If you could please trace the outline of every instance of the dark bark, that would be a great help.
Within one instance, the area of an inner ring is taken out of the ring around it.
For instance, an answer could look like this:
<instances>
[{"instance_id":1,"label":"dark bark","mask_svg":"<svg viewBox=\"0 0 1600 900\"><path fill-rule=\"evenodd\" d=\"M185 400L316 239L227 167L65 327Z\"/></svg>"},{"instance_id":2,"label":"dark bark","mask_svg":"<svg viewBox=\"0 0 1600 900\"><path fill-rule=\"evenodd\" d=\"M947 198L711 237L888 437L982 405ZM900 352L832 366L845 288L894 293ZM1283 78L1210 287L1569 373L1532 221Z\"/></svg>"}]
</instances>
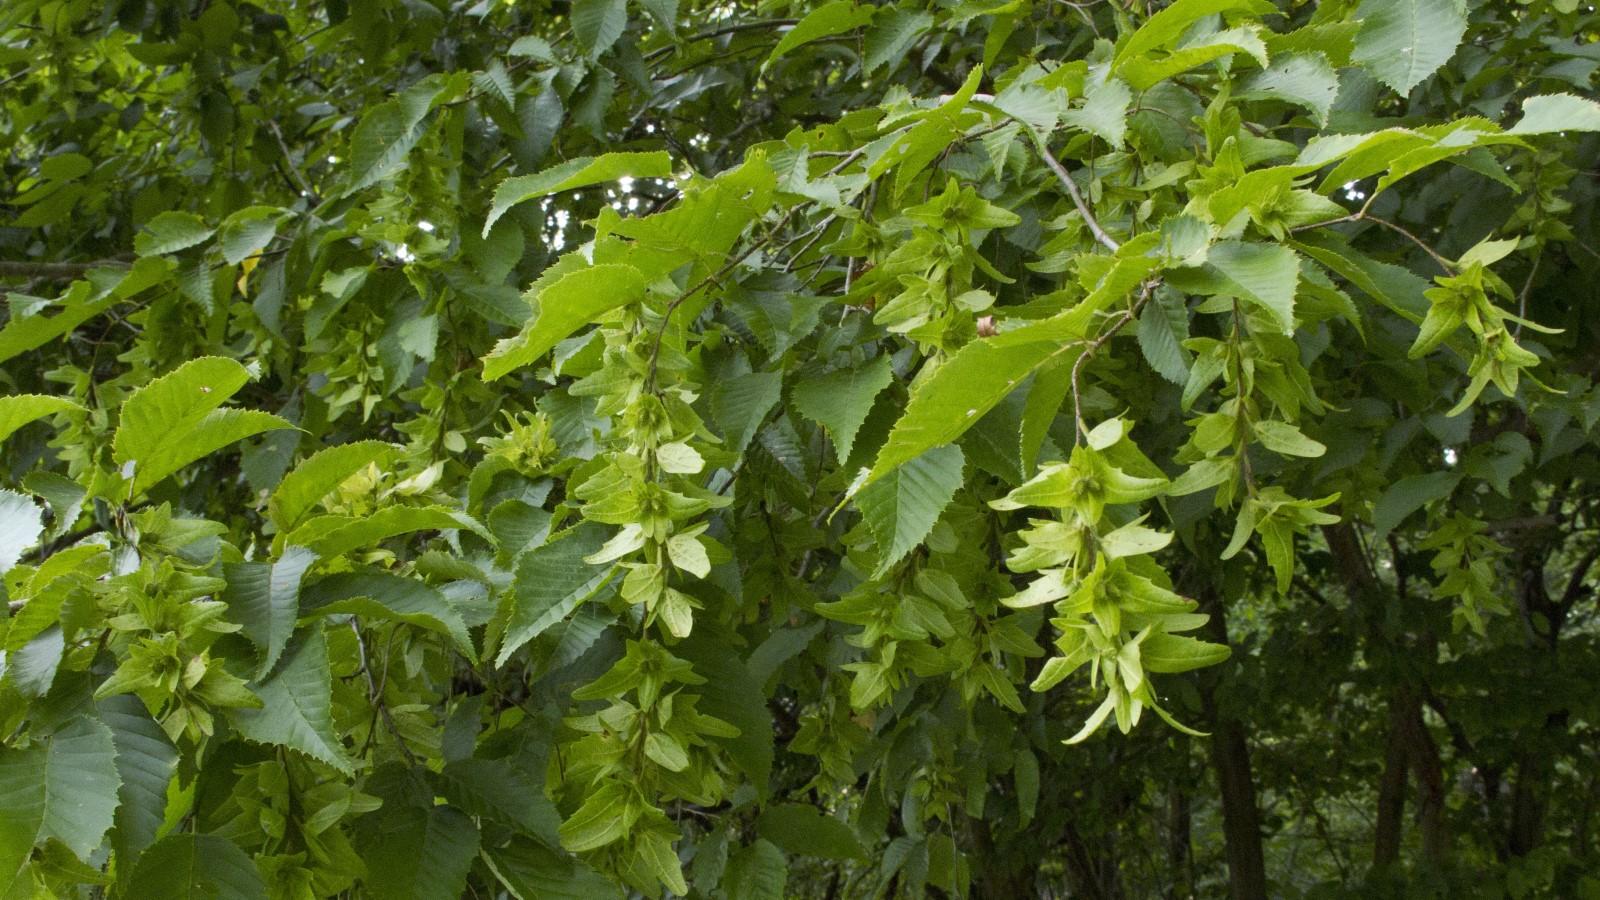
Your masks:
<instances>
[{"instance_id":1,"label":"dark bark","mask_svg":"<svg viewBox=\"0 0 1600 900\"><path fill-rule=\"evenodd\" d=\"M1379 870L1398 862L1403 828L1403 818L1407 780L1406 750L1402 736L1406 702L1398 691L1390 699L1384 765L1379 782L1373 844L1373 866Z\"/></svg>"},{"instance_id":2,"label":"dark bark","mask_svg":"<svg viewBox=\"0 0 1600 900\"><path fill-rule=\"evenodd\" d=\"M1212 675L1201 678L1202 702L1211 725L1210 756L1220 790L1226 858L1228 863L1231 896L1236 900L1264 900L1268 895L1258 807L1245 726L1217 700L1226 687L1225 676ZM1228 643L1225 608L1214 587L1204 586L1198 592L1203 611L1211 615L1206 627L1208 640L1218 643Z\"/></svg>"},{"instance_id":3,"label":"dark bark","mask_svg":"<svg viewBox=\"0 0 1600 900\"><path fill-rule=\"evenodd\" d=\"M1168 895L1173 900L1192 897L1194 893L1194 879L1191 831L1192 817L1190 796L1180 785L1174 785L1170 790L1167 807L1167 845L1166 859L1167 869L1172 882Z\"/></svg>"},{"instance_id":4,"label":"dark bark","mask_svg":"<svg viewBox=\"0 0 1600 900\"><path fill-rule=\"evenodd\" d=\"M1110 876L1104 871L1108 863L1090 847L1076 827L1069 823L1064 828L1062 845L1066 852L1065 863L1071 897L1087 900L1116 900L1120 893L1116 889L1114 875Z\"/></svg>"},{"instance_id":5,"label":"dark bark","mask_svg":"<svg viewBox=\"0 0 1600 900\"><path fill-rule=\"evenodd\" d=\"M1517 756L1515 779L1512 788L1510 816L1507 838L1507 849L1511 856L1523 856L1538 848L1544 841L1546 818L1555 770L1555 753L1550 750L1567 729L1569 712L1562 710L1547 715L1542 731L1530 741L1524 741L1525 748Z\"/></svg>"},{"instance_id":6,"label":"dark bark","mask_svg":"<svg viewBox=\"0 0 1600 900\"><path fill-rule=\"evenodd\" d=\"M1373 845L1373 865L1379 869L1398 863L1404 828L1404 811L1408 775L1416 775L1418 824L1423 846L1423 859L1430 865L1441 866L1448 856L1450 844L1446 811L1447 781L1438 744L1422 717L1422 702L1429 689L1416 667L1437 657L1437 638L1425 630L1412 647L1385 634L1382 624L1388 605L1407 600L1405 561L1396 542L1390 541L1398 583L1392 588L1379 579L1353 528L1346 522L1324 527L1324 535L1348 594L1363 615L1372 658L1389 655L1394 679L1390 694L1384 766L1379 783Z\"/></svg>"},{"instance_id":7,"label":"dark bark","mask_svg":"<svg viewBox=\"0 0 1600 900\"><path fill-rule=\"evenodd\" d=\"M1450 842L1446 809L1446 782L1439 748L1421 715L1421 702L1413 694L1408 701L1403 728L1409 765L1416 778L1419 829L1421 833L1423 860L1433 867L1442 867L1447 861Z\"/></svg>"},{"instance_id":8,"label":"dark bark","mask_svg":"<svg viewBox=\"0 0 1600 900\"><path fill-rule=\"evenodd\" d=\"M1568 727L1569 710L1549 711L1538 733L1522 736L1516 760L1506 844L1508 855L1519 857L1530 853L1543 843L1546 817L1555 771L1555 751ZM1546 586L1545 566L1551 550L1548 545L1528 548L1518 556L1520 579L1517 592L1518 608L1526 627L1530 655L1538 661L1534 664L1551 669L1556 667L1561 635L1577 591L1572 582L1559 602L1552 598ZM1593 562L1585 557L1574 580L1581 585L1581 575Z\"/></svg>"}]
</instances>

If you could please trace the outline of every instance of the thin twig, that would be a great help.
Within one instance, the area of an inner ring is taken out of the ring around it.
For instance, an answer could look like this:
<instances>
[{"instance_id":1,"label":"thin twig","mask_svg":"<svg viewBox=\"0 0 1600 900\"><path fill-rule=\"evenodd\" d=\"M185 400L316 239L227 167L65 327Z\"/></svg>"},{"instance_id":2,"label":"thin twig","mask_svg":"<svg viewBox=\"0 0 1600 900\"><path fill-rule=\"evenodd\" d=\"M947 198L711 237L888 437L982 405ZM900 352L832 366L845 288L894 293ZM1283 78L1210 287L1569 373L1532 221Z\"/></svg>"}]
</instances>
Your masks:
<instances>
[{"instance_id":1,"label":"thin twig","mask_svg":"<svg viewBox=\"0 0 1600 900\"><path fill-rule=\"evenodd\" d=\"M0 277L15 276L30 278L74 278L82 275L93 269L109 267L126 267L130 263L125 259L103 259L86 262L60 262L0 261Z\"/></svg>"},{"instance_id":2,"label":"thin twig","mask_svg":"<svg viewBox=\"0 0 1600 900\"><path fill-rule=\"evenodd\" d=\"M1522 320L1527 318L1527 303L1534 280L1538 272L1544 246L1541 242L1533 258L1529 274L1518 296L1518 314L1519 320L1516 325L1514 335L1516 339L1521 339L1524 324Z\"/></svg>"},{"instance_id":3,"label":"thin twig","mask_svg":"<svg viewBox=\"0 0 1600 900\"><path fill-rule=\"evenodd\" d=\"M37 68L37 65L31 65L0 80L0 87L3 87L13 82L30 74Z\"/></svg>"},{"instance_id":4,"label":"thin twig","mask_svg":"<svg viewBox=\"0 0 1600 900\"><path fill-rule=\"evenodd\" d=\"M1115 253L1120 247L1120 243L1109 235L1099 223L1070 175L1050 151L1043 137L1027 123L1013 117L1031 137L1038 153L1043 161L1056 176L1066 190L1095 239Z\"/></svg>"},{"instance_id":5,"label":"thin twig","mask_svg":"<svg viewBox=\"0 0 1600 900\"><path fill-rule=\"evenodd\" d=\"M1136 318L1139 312L1152 295L1160 281L1153 279L1144 283L1139 297L1131 307L1120 314L1107 329L1090 342L1074 362L1071 374L1071 387L1077 432L1074 437L1075 445L1089 434L1082 413L1082 407L1079 381L1082 368L1097 352L1106 343L1131 321Z\"/></svg>"},{"instance_id":6,"label":"thin twig","mask_svg":"<svg viewBox=\"0 0 1600 900\"><path fill-rule=\"evenodd\" d=\"M1423 250L1448 274L1453 274L1455 270L1454 264L1435 251L1432 247L1408 230L1399 225L1388 220L1372 216L1366 216L1365 219L1384 226L1398 233L1407 238Z\"/></svg>"},{"instance_id":7,"label":"thin twig","mask_svg":"<svg viewBox=\"0 0 1600 900\"><path fill-rule=\"evenodd\" d=\"M653 63L662 57L670 54L684 45L740 32L795 25L800 20L784 18L739 23L706 30L689 36L679 43L665 46L652 51L644 56L646 62Z\"/></svg>"},{"instance_id":8,"label":"thin twig","mask_svg":"<svg viewBox=\"0 0 1600 900\"><path fill-rule=\"evenodd\" d=\"M349 623L357 641L360 670L364 676L374 708L374 717L381 717L386 727L394 737L397 745L410 764L414 767L419 766L419 761L413 753L399 730L390 710L382 698L381 692L371 671L366 644L357 619L352 616ZM373 728L369 727L367 746L371 747Z\"/></svg>"},{"instance_id":9,"label":"thin twig","mask_svg":"<svg viewBox=\"0 0 1600 900\"><path fill-rule=\"evenodd\" d=\"M269 118L266 122L278 145L284 157L285 166L302 193L315 205L320 203L320 196L305 178L292 159L291 152L276 121Z\"/></svg>"},{"instance_id":10,"label":"thin twig","mask_svg":"<svg viewBox=\"0 0 1600 900\"><path fill-rule=\"evenodd\" d=\"M1292 234L1338 224L1367 221L1383 226L1404 236L1429 255L1447 275L1455 274L1455 265L1412 232L1392 221L1368 214L1368 207L1372 204L1370 200L1358 211L1349 215L1293 227L1289 229Z\"/></svg>"},{"instance_id":11,"label":"thin twig","mask_svg":"<svg viewBox=\"0 0 1600 900\"><path fill-rule=\"evenodd\" d=\"M647 385L649 390L655 390L659 355L663 339L672 315L683 303L709 286L718 283L757 250L769 244L775 235L783 229L794 215L811 204L807 202L794 207L784 214L771 230L766 237L754 242L737 256L680 294L669 303L663 313L660 327L656 333L648 363Z\"/></svg>"}]
</instances>

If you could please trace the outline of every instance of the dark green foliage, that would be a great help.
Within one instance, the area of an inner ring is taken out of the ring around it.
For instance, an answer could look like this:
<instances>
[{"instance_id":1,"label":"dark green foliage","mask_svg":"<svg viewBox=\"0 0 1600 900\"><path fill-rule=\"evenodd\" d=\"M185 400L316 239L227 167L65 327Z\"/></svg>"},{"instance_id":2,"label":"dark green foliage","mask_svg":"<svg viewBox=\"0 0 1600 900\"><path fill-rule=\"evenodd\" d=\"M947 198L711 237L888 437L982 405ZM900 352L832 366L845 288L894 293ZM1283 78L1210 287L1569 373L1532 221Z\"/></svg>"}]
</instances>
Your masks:
<instances>
[{"instance_id":1,"label":"dark green foliage","mask_svg":"<svg viewBox=\"0 0 1600 900\"><path fill-rule=\"evenodd\" d=\"M1595 176L1600 15L1573 2L1463 0L678 4L675 0L262 2L12 0L0 7L0 280L0 593L0 897L652 897L1597 896L1596 577L1600 427Z\"/></svg>"}]
</instances>

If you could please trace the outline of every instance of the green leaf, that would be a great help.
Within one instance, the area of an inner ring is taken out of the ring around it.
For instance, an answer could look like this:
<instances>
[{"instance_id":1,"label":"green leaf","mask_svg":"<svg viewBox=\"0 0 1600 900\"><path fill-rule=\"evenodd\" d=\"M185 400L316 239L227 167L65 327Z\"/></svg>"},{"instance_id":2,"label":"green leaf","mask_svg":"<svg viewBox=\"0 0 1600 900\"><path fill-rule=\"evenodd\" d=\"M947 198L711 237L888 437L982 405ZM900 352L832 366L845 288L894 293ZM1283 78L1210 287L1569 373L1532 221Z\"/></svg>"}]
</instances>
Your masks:
<instances>
[{"instance_id":1,"label":"green leaf","mask_svg":"<svg viewBox=\"0 0 1600 900\"><path fill-rule=\"evenodd\" d=\"M531 777L510 761L502 759L467 758L449 762L441 773L447 798L471 815L485 817L514 826L523 833L535 837L551 846L556 845L560 818L554 806L544 794L543 780Z\"/></svg>"},{"instance_id":2,"label":"green leaf","mask_svg":"<svg viewBox=\"0 0 1600 900\"><path fill-rule=\"evenodd\" d=\"M598 789L588 793L582 805L560 827L561 846L570 851L576 853L597 849L625 837L629 824L624 815L629 795L629 791L616 781L608 781Z\"/></svg>"},{"instance_id":3,"label":"green leaf","mask_svg":"<svg viewBox=\"0 0 1600 900\"><path fill-rule=\"evenodd\" d=\"M902 417L897 421L866 478L857 489L869 485L931 448L952 443L1045 362L1056 358L1068 366L1082 350L1074 341L1082 338L1085 315L1070 312L1052 319L1028 325L995 337L969 342L932 372L932 376L918 378Z\"/></svg>"},{"instance_id":4,"label":"green leaf","mask_svg":"<svg viewBox=\"0 0 1600 900\"><path fill-rule=\"evenodd\" d=\"M927 12L902 8L890 8L885 11L868 31L863 41L864 49L862 72L869 75L885 64L894 63L907 58L912 45L934 25L934 17Z\"/></svg>"},{"instance_id":5,"label":"green leaf","mask_svg":"<svg viewBox=\"0 0 1600 900\"><path fill-rule=\"evenodd\" d=\"M26 750L0 749L0 887L8 887L29 859L43 819L46 799L46 776L48 772L48 748L36 744Z\"/></svg>"},{"instance_id":6,"label":"green leaf","mask_svg":"<svg viewBox=\"0 0 1600 900\"><path fill-rule=\"evenodd\" d=\"M726 449L736 454L742 453L766 417L780 400L782 388L782 374L775 372L754 372L719 381L712 390L710 400L713 416L722 433Z\"/></svg>"},{"instance_id":7,"label":"green leaf","mask_svg":"<svg viewBox=\"0 0 1600 900\"><path fill-rule=\"evenodd\" d=\"M340 196L347 197L399 172L405 166L410 153L423 133L422 122L444 86L438 78L426 78L387 101L371 108L357 125L350 140L351 152L349 178Z\"/></svg>"},{"instance_id":8,"label":"green leaf","mask_svg":"<svg viewBox=\"0 0 1600 900\"><path fill-rule=\"evenodd\" d=\"M872 161L867 170L868 176L875 178L891 170L897 170L897 201L911 183L914 176L932 162L964 133L966 125L961 115L975 94L983 75L982 67L974 67L960 88L913 126L902 133ZM1010 214L1001 210L1002 215Z\"/></svg>"},{"instance_id":9,"label":"green leaf","mask_svg":"<svg viewBox=\"0 0 1600 900\"><path fill-rule=\"evenodd\" d=\"M608 311L643 300L647 281L638 269L626 264L607 263L576 270L557 279L537 294L537 312L526 328L517 336L500 341L484 360L483 380L492 381L516 369L536 361L579 328L592 322Z\"/></svg>"},{"instance_id":10,"label":"green leaf","mask_svg":"<svg viewBox=\"0 0 1600 900\"><path fill-rule=\"evenodd\" d=\"M1326 453L1326 446L1306 436L1296 427L1290 423L1273 420L1264 420L1254 423L1253 428L1256 438L1268 449L1285 456L1311 458L1320 457Z\"/></svg>"},{"instance_id":11,"label":"green leaf","mask_svg":"<svg viewBox=\"0 0 1600 900\"><path fill-rule=\"evenodd\" d=\"M1376 540L1380 540L1412 514L1430 503L1448 497L1462 481L1462 473L1450 471L1438 471L1401 478L1389 486L1374 505L1372 521Z\"/></svg>"},{"instance_id":12,"label":"green leaf","mask_svg":"<svg viewBox=\"0 0 1600 900\"><path fill-rule=\"evenodd\" d=\"M542 546L525 551L517 558L511 591L507 594L505 635L496 658L496 666L503 666L514 652L550 627L566 618L599 592L609 581L614 571L612 567L591 565L583 559L597 552L605 542L605 529L592 525L583 525Z\"/></svg>"},{"instance_id":13,"label":"green leaf","mask_svg":"<svg viewBox=\"0 0 1600 900\"><path fill-rule=\"evenodd\" d=\"M517 840L503 847L485 848L485 859L498 880L519 900L618 900L622 895L619 889L591 869L571 858L557 853L526 840Z\"/></svg>"},{"instance_id":14,"label":"green leaf","mask_svg":"<svg viewBox=\"0 0 1600 900\"><path fill-rule=\"evenodd\" d=\"M1522 109L1523 114L1516 125L1509 129L1509 134L1546 134L1572 131L1581 132L1591 132L1600 131L1600 104L1593 100L1563 93L1530 97L1523 102Z\"/></svg>"},{"instance_id":15,"label":"green leaf","mask_svg":"<svg viewBox=\"0 0 1600 900\"><path fill-rule=\"evenodd\" d=\"M31 699L43 697L49 692L55 680L65 647L64 633L59 625L51 625L7 655L5 679L20 696Z\"/></svg>"},{"instance_id":16,"label":"green leaf","mask_svg":"<svg viewBox=\"0 0 1600 900\"><path fill-rule=\"evenodd\" d=\"M96 705L101 718L111 730L116 754L116 767L121 780L112 841L120 859L130 860L155 842L165 818L169 785L177 770L179 754L160 726L150 715L142 701L131 693L101 699Z\"/></svg>"},{"instance_id":17,"label":"green leaf","mask_svg":"<svg viewBox=\"0 0 1600 900\"><path fill-rule=\"evenodd\" d=\"M8 881L25 860L31 846L53 838L60 841L81 860L87 860L113 825L120 784L112 732L103 722L87 713L74 718L57 732L34 742L27 750L0 749L0 844L0 880Z\"/></svg>"},{"instance_id":18,"label":"green leaf","mask_svg":"<svg viewBox=\"0 0 1600 900\"><path fill-rule=\"evenodd\" d=\"M1254 75L1245 81L1238 95L1242 100L1262 98L1280 100L1300 106L1310 111L1318 125L1324 125L1339 89L1339 79L1324 54L1314 52L1280 56L1265 70Z\"/></svg>"},{"instance_id":19,"label":"green leaf","mask_svg":"<svg viewBox=\"0 0 1600 900\"><path fill-rule=\"evenodd\" d=\"M23 553L37 543L44 530L43 521L43 511L30 496L0 489L0 573L4 573L17 564Z\"/></svg>"},{"instance_id":20,"label":"green leaf","mask_svg":"<svg viewBox=\"0 0 1600 900\"><path fill-rule=\"evenodd\" d=\"M78 281L58 302L62 309L54 315L47 316L42 313L20 317L14 314L0 331L0 362L42 346L71 331L84 322L104 312L122 299L116 295L93 292L87 281Z\"/></svg>"},{"instance_id":21,"label":"green leaf","mask_svg":"<svg viewBox=\"0 0 1600 900\"><path fill-rule=\"evenodd\" d=\"M140 856L129 880L126 896L157 898L164 900L267 900L268 892L251 858L233 842L223 837L208 834L176 833L164 838Z\"/></svg>"},{"instance_id":22,"label":"green leaf","mask_svg":"<svg viewBox=\"0 0 1600 900\"><path fill-rule=\"evenodd\" d=\"M709 275L723 262L730 249L745 235L751 223L770 209L777 191L777 176L765 155L752 153L744 164L709 181L697 178L684 184L682 198L668 210L651 215L622 218L611 223L611 234L631 239L631 243L611 242L595 245L595 263L625 262L636 266L652 280L669 274L692 261Z\"/></svg>"},{"instance_id":23,"label":"green leaf","mask_svg":"<svg viewBox=\"0 0 1600 900\"><path fill-rule=\"evenodd\" d=\"M260 662L255 677L262 678L271 671L291 636L299 613L300 582L305 572L317 559L317 555L302 547L288 547L276 563L250 562L226 564L223 573L229 585L221 597L229 606L228 619L241 625L243 634L260 649Z\"/></svg>"},{"instance_id":24,"label":"green leaf","mask_svg":"<svg viewBox=\"0 0 1600 900\"><path fill-rule=\"evenodd\" d=\"M645 9L659 27L667 34L673 37L677 36L676 26L678 14L679 0L639 0L640 5Z\"/></svg>"},{"instance_id":25,"label":"green leaf","mask_svg":"<svg viewBox=\"0 0 1600 900\"><path fill-rule=\"evenodd\" d=\"M372 619L402 622L450 638L460 652L471 662L476 662L477 655L461 612L438 590L416 579L388 573L372 572L344 572L321 578L302 592L301 616L354 615Z\"/></svg>"},{"instance_id":26,"label":"green leaf","mask_svg":"<svg viewBox=\"0 0 1600 900\"><path fill-rule=\"evenodd\" d=\"M311 519L286 539L289 544L301 543L324 559L330 559L402 534L438 530L469 530L491 541L490 533L470 516L443 506L410 507L406 506L389 506L361 519L339 516L327 516Z\"/></svg>"},{"instance_id":27,"label":"green leaf","mask_svg":"<svg viewBox=\"0 0 1600 900\"><path fill-rule=\"evenodd\" d=\"M849 826L837 818L825 815L814 806L796 803L783 803L766 808L757 822L757 831L761 837L771 841L788 853L834 860L867 859L866 852Z\"/></svg>"},{"instance_id":28,"label":"green leaf","mask_svg":"<svg viewBox=\"0 0 1600 900\"><path fill-rule=\"evenodd\" d=\"M1267 61L1267 49L1254 27L1242 27L1207 34L1185 44L1159 59L1141 59L1137 64L1120 69L1118 73L1134 90L1143 91L1174 76L1219 59L1239 53L1248 53L1264 66Z\"/></svg>"},{"instance_id":29,"label":"green leaf","mask_svg":"<svg viewBox=\"0 0 1600 900\"><path fill-rule=\"evenodd\" d=\"M733 725L740 731L736 736L714 738L726 751L730 759L742 770L759 797L764 800L771 790L771 777L775 753L773 719L764 690L765 682L739 656L728 649L731 638L725 634L719 636L709 628L697 627L692 637L676 647L674 651L692 663L696 672L708 680L700 689L699 711Z\"/></svg>"},{"instance_id":30,"label":"green leaf","mask_svg":"<svg viewBox=\"0 0 1600 900\"><path fill-rule=\"evenodd\" d=\"M257 411L218 408L249 380L249 372L237 361L220 357L205 357L188 362L169 374L153 380L129 396L121 408L118 428L113 438L113 459L119 464L133 463L133 493L142 492L186 465L236 441L264 431L294 427L277 416Z\"/></svg>"},{"instance_id":31,"label":"green leaf","mask_svg":"<svg viewBox=\"0 0 1600 900\"><path fill-rule=\"evenodd\" d=\"M197 216L191 213L176 211L167 211L156 216L146 223L134 241L135 252L141 257L156 256L173 253L202 243L215 233L215 229L209 227Z\"/></svg>"},{"instance_id":32,"label":"green leaf","mask_svg":"<svg viewBox=\"0 0 1600 900\"><path fill-rule=\"evenodd\" d=\"M1136 58L1177 41L1195 23L1204 18L1221 13L1243 11L1261 16L1276 12L1275 7L1264 0L1178 0L1148 19L1124 41L1113 59L1112 68L1114 72L1125 66L1133 66Z\"/></svg>"},{"instance_id":33,"label":"green leaf","mask_svg":"<svg viewBox=\"0 0 1600 900\"><path fill-rule=\"evenodd\" d=\"M1218 664L1229 658L1231 654L1230 648L1224 645L1206 642L1190 637L1158 632L1148 636L1140 644L1140 660L1145 670L1152 673L1179 673Z\"/></svg>"},{"instance_id":34,"label":"green leaf","mask_svg":"<svg viewBox=\"0 0 1600 900\"><path fill-rule=\"evenodd\" d=\"M1146 360L1156 372L1169 381L1181 385L1187 382L1189 371L1189 356L1180 343L1189 338L1188 310L1180 297L1165 303L1159 295L1146 304L1140 316L1137 333L1138 344Z\"/></svg>"},{"instance_id":35,"label":"green leaf","mask_svg":"<svg viewBox=\"0 0 1600 900\"><path fill-rule=\"evenodd\" d=\"M855 497L855 503L873 534L879 549L879 559L875 577L880 576L918 545L929 534L941 513L961 486L964 457L958 446L947 445L929 450L863 489Z\"/></svg>"},{"instance_id":36,"label":"green leaf","mask_svg":"<svg viewBox=\"0 0 1600 900\"><path fill-rule=\"evenodd\" d=\"M612 46L625 30L627 23L627 0L574 0L571 9L571 25L573 34L589 59L596 59Z\"/></svg>"},{"instance_id":37,"label":"green leaf","mask_svg":"<svg viewBox=\"0 0 1600 900\"><path fill-rule=\"evenodd\" d=\"M1114 148L1121 149L1126 131L1128 110L1132 101L1132 93L1128 85L1119 79L1109 78L1104 82L1090 86L1085 95L1085 101L1082 107L1070 110L1061 117L1064 124L1087 131L1104 139Z\"/></svg>"},{"instance_id":38,"label":"green leaf","mask_svg":"<svg viewBox=\"0 0 1600 900\"><path fill-rule=\"evenodd\" d=\"M794 406L801 414L823 426L832 440L837 458L841 465L849 458L856 435L871 409L876 398L894 378L889 355L880 355L859 368L838 370L819 377L805 380L794 386L791 396Z\"/></svg>"},{"instance_id":39,"label":"green leaf","mask_svg":"<svg viewBox=\"0 0 1600 900\"><path fill-rule=\"evenodd\" d=\"M1030 749L1023 747L1016 752L1013 765L1013 775L1019 810L1024 825L1033 819L1036 812L1040 788L1040 771L1037 757Z\"/></svg>"},{"instance_id":40,"label":"green leaf","mask_svg":"<svg viewBox=\"0 0 1600 900\"><path fill-rule=\"evenodd\" d=\"M1391 311L1415 323L1421 323L1431 304L1424 293L1432 286L1428 281L1407 269L1374 260L1334 237L1324 234L1307 235L1294 246L1347 280Z\"/></svg>"},{"instance_id":41,"label":"green leaf","mask_svg":"<svg viewBox=\"0 0 1600 900\"><path fill-rule=\"evenodd\" d=\"M348 478L370 464L384 465L400 450L395 445L379 441L357 441L320 450L304 460L280 481L268 503L268 514L280 532L287 532L300 523L304 516Z\"/></svg>"},{"instance_id":42,"label":"green leaf","mask_svg":"<svg viewBox=\"0 0 1600 900\"><path fill-rule=\"evenodd\" d=\"M71 410L81 410L82 406L67 398L33 394L0 397L0 442L2 442L21 427L43 417Z\"/></svg>"},{"instance_id":43,"label":"green leaf","mask_svg":"<svg viewBox=\"0 0 1600 900\"><path fill-rule=\"evenodd\" d=\"M559 192L616 180L623 177L644 177L667 178L672 175L672 160L666 151L647 152L614 152L595 157L579 157L548 168L534 174L512 177L502 181L495 191L493 202L481 232L486 240L493 226L508 210L521 203Z\"/></svg>"},{"instance_id":44,"label":"green leaf","mask_svg":"<svg viewBox=\"0 0 1600 900\"><path fill-rule=\"evenodd\" d=\"M766 67L796 48L810 42L855 30L871 22L878 8L871 6L860 6L850 0L836 0L811 10L783 35L764 63Z\"/></svg>"},{"instance_id":45,"label":"green leaf","mask_svg":"<svg viewBox=\"0 0 1600 900\"><path fill-rule=\"evenodd\" d=\"M435 900L467 896L467 876L479 850L479 831L472 819L457 809L447 806L433 806L426 809L412 807L385 814L381 840L363 841L360 847L367 869L366 887L371 896L404 900Z\"/></svg>"},{"instance_id":46,"label":"green leaf","mask_svg":"<svg viewBox=\"0 0 1600 900\"><path fill-rule=\"evenodd\" d=\"M230 711L235 727L246 738L257 742L282 746L302 753L352 776L355 769L333 727L330 668L322 625L318 623L311 626L290 644L270 677L252 688L264 705L258 709L237 708Z\"/></svg>"},{"instance_id":47,"label":"green leaf","mask_svg":"<svg viewBox=\"0 0 1600 900\"><path fill-rule=\"evenodd\" d=\"M1114 559L1130 556L1154 553L1168 546L1173 538L1173 533L1161 532L1142 526L1142 518L1126 524L1100 537L1100 548L1107 558Z\"/></svg>"},{"instance_id":48,"label":"green leaf","mask_svg":"<svg viewBox=\"0 0 1600 900\"><path fill-rule=\"evenodd\" d=\"M1257 305L1272 315L1284 333L1291 336L1294 332L1294 298L1299 276L1299 261L1293 250L1283 246L1249 242L1228 241L1215 244L1208 253L1207 264L1226 278L1239 298Z\"/></svg>"},{"instance_id":49,"label":"green leaf","mask_svg":"<svg viewBox=\"0 0 1600 900\"><path fill-rule=\"evenodd\" d=\"M1457 0L1364 0L1355 16L1361 24L1352 58L1385 84L1404 95L1450 60L1465 33L1467 25L1465 12Z\"/></svg>"},{"instance_id":50,"label":"green leaf","mask_svg":"<svg viewBox=\"0 0 1600 900\"><path fill-rule=\"evenodd\" d=\"M237 211L224 220L220 228L218 241L225 263L236 265L266 248L276 234L279 222L285 214L285 210L270 206L252 206Z\"/></svg>"},{"instance_id":51,"label":"green leaf","mask_svg":"<svg viewBox=\"0 0 1600 900\"><path fill-rule=\"evenodd\" d=\"M728 897L743 900L785 900L788 869L783 853L772 843L764 838L757 841L734 854L729 860L723 881L724 892Z\"/></svg>"},{"instance_id":52,"label":"green leaf","mask_svg":"<svg viewBox=\"0 0 1600 900\"><path fill-rule=\"evenodd\" d=\"M669 839L658 832L644 832L634 842L634 860L630 867L634 871L641 869L655 880L660 882L672 895L686 895L689 890L683 875L681 864Z\"/></svg>"}]
</instances>

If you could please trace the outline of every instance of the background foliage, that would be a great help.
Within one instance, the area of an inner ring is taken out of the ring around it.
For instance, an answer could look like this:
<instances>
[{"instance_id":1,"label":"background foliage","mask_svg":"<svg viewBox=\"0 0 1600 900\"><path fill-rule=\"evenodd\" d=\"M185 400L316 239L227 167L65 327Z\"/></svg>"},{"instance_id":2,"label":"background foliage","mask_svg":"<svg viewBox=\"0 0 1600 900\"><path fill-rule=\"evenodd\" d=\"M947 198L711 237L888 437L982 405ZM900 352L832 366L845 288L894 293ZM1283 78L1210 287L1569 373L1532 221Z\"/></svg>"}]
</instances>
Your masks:
<instances>
[{"instance_id":1,"label":"background foliage","mask_svg":"<svg viewBox=\"0 0 1600 900\"><path fill-rule=\"evenodd\" d=\"M1216 896L1595 897L1597 777L1597 220L1599 16L1567 0L792 3L123 0L12 0L0 8L1 274L8 291L0 342L0 568L8 613L0 625L0 885L9 897L518 897Z\"/></svg>"}]
</instances>

